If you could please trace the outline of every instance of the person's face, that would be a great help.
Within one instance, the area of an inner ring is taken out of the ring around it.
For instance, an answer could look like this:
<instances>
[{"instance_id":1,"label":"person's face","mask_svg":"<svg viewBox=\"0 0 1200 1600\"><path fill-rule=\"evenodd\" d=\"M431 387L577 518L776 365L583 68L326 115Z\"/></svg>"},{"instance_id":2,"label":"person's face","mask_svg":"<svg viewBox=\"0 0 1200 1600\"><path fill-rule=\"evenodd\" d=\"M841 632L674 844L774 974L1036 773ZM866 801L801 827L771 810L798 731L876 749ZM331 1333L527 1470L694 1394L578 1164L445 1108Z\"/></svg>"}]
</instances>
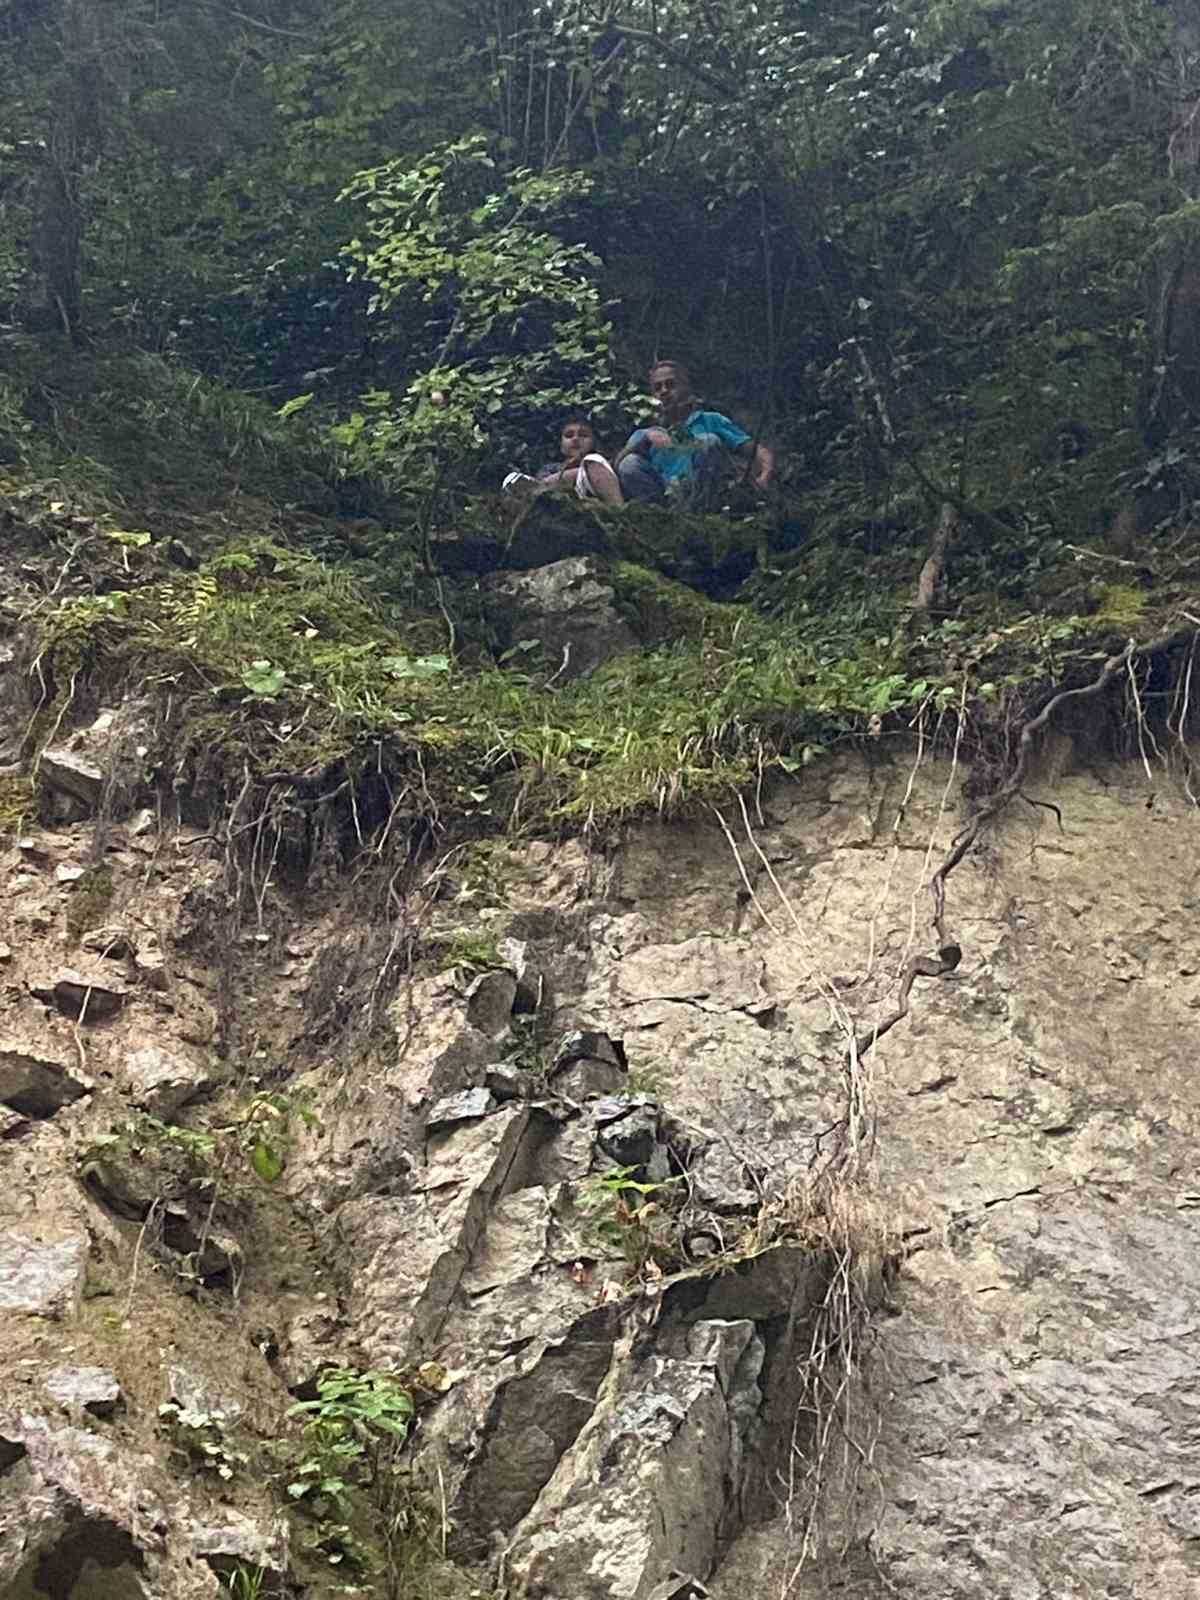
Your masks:
<instances>
[{"instance_id":1,"label":"person's face","mask_svg":"<svg viewBox=\"0 0 1200 1600\"><path fill-rule=\"evenodd\" d=\"M691 408L692 392L689 378L682 369L670 365L653 368L649 374L651 392L665 420L674 421L686 415Z\"/></svg>"},{"instance_id":2,"label":"person's face","mask_svg":"<svg viewBox=\"0 0 1200 1600\"><path fill-rule=\"evenodd\" d=\"M584 421L570 422L563 428L560 439L560 446L565 460L579 460L594 449L594 436L591 427Z\"/></svg>"}]
</instances>

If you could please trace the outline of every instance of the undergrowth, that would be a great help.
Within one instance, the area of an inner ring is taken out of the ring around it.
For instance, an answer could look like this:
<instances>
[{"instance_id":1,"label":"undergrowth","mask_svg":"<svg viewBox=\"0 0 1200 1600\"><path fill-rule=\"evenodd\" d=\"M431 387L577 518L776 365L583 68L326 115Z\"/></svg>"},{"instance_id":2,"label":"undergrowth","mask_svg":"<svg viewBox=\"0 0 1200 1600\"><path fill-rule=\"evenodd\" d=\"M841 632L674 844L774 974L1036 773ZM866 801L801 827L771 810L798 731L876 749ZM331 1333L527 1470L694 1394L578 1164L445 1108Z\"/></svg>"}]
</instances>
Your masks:
<instances>
[{"instance_id":1,"label":"undergrowth","mask_svg":"<svg viewBox=\"0 0 1200 1600\"><path fill-rule=\"evenodd\" d=\"M10 549L24 563L21 589L0 611L34 634L25 756L92 706L136 692L153 702L145 777L160 790L227 813L251 785L242 826L276 794L308 807L338 795L356 844L390 822L473 835L562 831L715 804L849 743L890 738L931 717L948 731L965 710L983 745L1064 676L1085 675L1129 634L1150 637L1189 595L1189 555L1182 535L1148 538L1139 563L1018 528L966 526L953 555L953 606L914 621L910 605L928 528L819 530L771 565L780 519L680 517L637 508L616 519L565 504L554 516L608 548L615 605L645 644L570 683L534 651L498 652L499 602L472 578L438 573L433 529L416 501L391 505L394 526L351 524L314 514L297 522L282 479L336 473L332 458L253 402L141 357L91 362L77 388L48 364L7 382L2 423L15 462L0 487ZM142 485L130 455L182 475L159 498L208 508L191 539L113 486ZM442 510L456 528L489 528L503 544L512 512L485 498ZM0 821L14 827L29 802L23 779L2 779ZM712 595L755 554L759 568L733 600ZM269 509L254 529L241 495L251 484Z\"/></svg>"}]
</instances>

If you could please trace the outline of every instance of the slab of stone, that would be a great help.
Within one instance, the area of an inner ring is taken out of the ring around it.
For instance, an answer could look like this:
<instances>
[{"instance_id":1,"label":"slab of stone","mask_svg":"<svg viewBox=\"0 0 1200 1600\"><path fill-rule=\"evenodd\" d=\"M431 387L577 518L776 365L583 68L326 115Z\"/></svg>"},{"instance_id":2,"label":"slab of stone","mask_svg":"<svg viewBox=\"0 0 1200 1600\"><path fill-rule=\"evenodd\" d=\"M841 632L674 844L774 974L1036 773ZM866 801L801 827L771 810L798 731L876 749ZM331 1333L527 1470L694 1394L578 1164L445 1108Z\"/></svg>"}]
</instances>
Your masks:
<instances>
[{"instance_id":1,"label":"slab of stone","mask_svg":"<svg viewBox=\"0 0 1200 1600\"><path fill-rule=\"evenodd\" d=\"M477 975L466 988L467 1014L470 1025L493 1038L499 1037L509 1030L518 986L516 976L508 970L496 968Z\"/></svg>"},{"instance_id":2,"label":"slab of stone","mask_svg":"<svg viewBox=\"0 0 1200 1600\"><path fill-rule=\"evenodd\" d=\"M38 766L39 775L51 786L81 801L90 807L95 807L99 802L104 788L104 773L93 759L64 745L54 745L43 749Z\"/></svg>"},{"instance_id":3,"label":"slab of stone","mask_svg":"<svg viewBox=\"0 0 1200 1600\"><path fill-rule=\"evenodd\" d=\"M66 1233L40 1240L13 1228L0 1233L0 1312L12 1312L59 1320L69 1317L78 1309L85 1280L89 1242L82 1232Z\"/></svg>"},{"instance_id":4,"label":"slab of stone","mask_svg":"<svg viewBox=\"0 0 1200 1600\"><path fill-rule=\"evenodd\" d=\"M122 1399L120 1386L112 1373L102 1367L65 1365L56 1368L43 1379L43 1386L50 1395L69 1411L84 1411L96 1417L106 1419L114 1415Z\"/></svg>"},{"instance_id":5,"label":"slab of stone","mask_svg":"<svg viewBox=\"0 0 1200 1600\"><path fill-rule=\"evenodd\" d=\"M87 1022L100 1020L114 1016L122 1009L128 997L128 986L109 975L84 973L71 968L62 968L51 977L30 983L30 992L37 998L56 1007L64 1015Z\"/></svg>"},{"instance_id":6,"label":"slab of stone","mask_svg":"<svg viewBox=\"0 0 1200 1600\"><path fill-rule=\"evenodd\" d=\"M74 1064L10 1037L0 1039L0 1102L27 1117L40 1119L49 1117L81 1098L93 1088L92 1082Z\"/></svg>"},{"instance_id":7,"label":"slab of stone","mask_svg":"<svg viewBox=\"0 0 1200 1600\"><path fill-rule=\"evenodd\" d=\"M217 1514L190 1523L187 1535L191 1550L219 1572L226 1573L240 1565L258 1569L268 1576L279 1577L287 1568L287 1529L282 1521L257 1521L231 1508L222 1508Z\"/></svg>"},{"instance_id":8,"label":"slab of stone","mask_svg":"<svg viewBox=\"0 0 1200 1600\"><path fill-rule=\"evenodd\" d=\"M431 1109L426 1122L426 1133L430 1135L447 1130L461 1124L475 1121L493 1111L498 1103L488 1087L475 1087L444 1098L436 1102Z\"/></svg>"},{"instance_id":9,"label":"slab of stone","mask_svg":"<svg viewBox=\"0 0 1200 1600\"><path fill-rule=\"evenodd\" d=\"M498 1063L488 1068L485 1077L485 1085L497 1102L506 1102L527 1098L530 1085L529 1074L521 1068L505 1063Z\"/></svg>"},{"instance_id":10,"label":"slab of stone","mask_svg":"<svg viewBox=\"0 0 1200 1600\"><path fill-rule=\"evenodd\" d=\"M123 1061L125 1078L133 1104L159 1117L168 1118L182 1107L211 1090L215 1080L205 1067L189 1055L153 1045L146 1045L129 1053Z\"/></svg>"}]
</instances>

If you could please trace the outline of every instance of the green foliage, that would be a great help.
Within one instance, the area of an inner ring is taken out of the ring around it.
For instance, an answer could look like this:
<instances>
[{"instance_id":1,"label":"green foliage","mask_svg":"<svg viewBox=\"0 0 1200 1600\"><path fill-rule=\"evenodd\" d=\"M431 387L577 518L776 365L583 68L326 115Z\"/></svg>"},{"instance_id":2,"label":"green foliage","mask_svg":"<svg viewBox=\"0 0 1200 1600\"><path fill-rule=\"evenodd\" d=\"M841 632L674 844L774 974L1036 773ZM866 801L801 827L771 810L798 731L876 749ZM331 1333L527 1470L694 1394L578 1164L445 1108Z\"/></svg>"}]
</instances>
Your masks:
<instances>
[{"instance_id":1,"label":"green foliage","mask_svg":"<svg viewBox=\"0 0 1200 1600\"><path fill-rule=\"evenodd\" d=\"M262 1600L265 1590L267 1575L264 1569L240 1561L229 1573L221 1575L220 1580L222 1586L233 1600Z\"/></svg>"},{"instance_id":2,"label":"green foliage","mask_svg":"<svg viewBox=\"0 0 1200 1600\"><path fill-rule=\"evenodd\" d=\"M446 967L463 969L468 972L479 972L503 965L495 935L485 930L457 930L446 942L440 958Z\"/></svg>"},{"instance_id":3,"label":"green foliage","mask_svg":"<svg viewBox=\"0 0 1200 1600\"><path fill-rule=\"evenodd\" d=\"M264 1185L274 1185L285 1169L296 1126L313 1127L316 1119L302 1098L275 1091L257 1091L235 1109L230 1120L210 1126L193 1127L169 1122L144 1112L90 1138L80 1157L85 1162L95 1156L150 1153L177 1158L183 1175L198 1192L211 1191L218 1183L235 1187L250 1173Z\"/></svg>"},{"instance_id":4,"label":"green foliage","mask_svg":"<svg viewBox=\"0 0 1200 1600\"><path fill-rule=\"evenodd\" d=\"M501 171L482 137L472 136L431 151L417 165L402 159L358 174L344 194L367 213L366 230L346 247L353 275L361 275L373 287L367 310L423 328L413 377L400 407L386 391L365 395L362 410L333 431L355 465L393 472L406 481L453 457L459 464L492 435L512 448L529 428L544 425L569 406L599 409L618 400L622 391L612 367L612 331L597 282L600 260L592 250L561 237L591 184L584 174Z\"/></svg>"},{"instance_id":5,"label":"green foliage","mask_svg":"<svg viewBox=\"0 0 1200 1600\"><path fill-rule=\"evenodd\" d=\"M679 1177L651 1183L637 1179L636 1168L623 1167L585 1181L575 1201L583 1226L584 1240L603 1251L624 1258L633 1273L643 1272L649 1265L660 1272L678 1266L683 1256L673 1201L678 1199Z\"/></svg>"},{"instance_id":6,"label":"green foliage","mask_svg":"<svg viewBox=\"0 0 1200 1600\"><path fill-rule=\"evenodd\" d=\"M339 1367L325 1370L317 1380L317 1399L294 1404L288 1415L305 1418L299 1458L292 1469L286 1495L313 1520L310 1547L321 1552L330 1565L365 1572L371 1565L371 1552L354 1531L360 1494L369 1493L379 1511L391 1515L399 1467L398 1452L406 1439L416 1411L411 1391L389 1374Z\"/></svg>"}]
</instances>

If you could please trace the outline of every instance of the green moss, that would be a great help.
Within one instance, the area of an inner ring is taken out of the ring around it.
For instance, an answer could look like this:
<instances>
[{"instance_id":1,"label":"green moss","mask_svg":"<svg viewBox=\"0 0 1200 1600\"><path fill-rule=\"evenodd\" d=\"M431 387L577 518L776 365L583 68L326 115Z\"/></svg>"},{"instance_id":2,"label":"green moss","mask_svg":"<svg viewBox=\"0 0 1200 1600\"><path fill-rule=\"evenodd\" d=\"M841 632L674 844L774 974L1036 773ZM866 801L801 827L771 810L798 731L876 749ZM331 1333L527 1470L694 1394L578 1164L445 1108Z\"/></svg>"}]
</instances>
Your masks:
<instances>
[{"instance_id":1,"label":"green moss","mask_svg":"<svg viewBox=\"0 0 1200 1600\"><path fill-rule=\"evenodd\" d=\"M18 835L35 811L33 786L27 775L16 775L0 778L0 837Z\"/></svg>"},{"instance_id":2,"label":"green moss","mask_svg":"<svg viewBox=\"0 0 1200 1600\"><path fill-rule=\"evenodd\" d=\"M90 868L76 885L68 903L67 914L67 927L72 937L78 939L84 933L101 925L112 899L114 888L113 872L109 867L101 865Z\"/></svg>"},{"instance_id":3,"label":"green moss","mask_svg":"<svg viewBox=\"0 0 1200 1600\"><path fill-rule=\"evenodd\" d=\"M1113 583L1102 587L1099 597L1099 608L1096 614L1096 621L1126 627L1138 624L1145 615L1147 598L1144 592L1130 585Z\"/></svg>"},{"instance_id":4,"label":"green moss","mask_svg":"<svg viewBox=\"0 0 1200 1600\"><path fill-rule=\"evenodd\" d=\"M707 635L729 634L743 609L720 605L707 599L688 586L665 577L653 569L630 562L616 562L609 575L616 595L617 608L630 624L638 638L644 643L657 644L676 639L698 640Z\"/></svg>"}]
</instances>

